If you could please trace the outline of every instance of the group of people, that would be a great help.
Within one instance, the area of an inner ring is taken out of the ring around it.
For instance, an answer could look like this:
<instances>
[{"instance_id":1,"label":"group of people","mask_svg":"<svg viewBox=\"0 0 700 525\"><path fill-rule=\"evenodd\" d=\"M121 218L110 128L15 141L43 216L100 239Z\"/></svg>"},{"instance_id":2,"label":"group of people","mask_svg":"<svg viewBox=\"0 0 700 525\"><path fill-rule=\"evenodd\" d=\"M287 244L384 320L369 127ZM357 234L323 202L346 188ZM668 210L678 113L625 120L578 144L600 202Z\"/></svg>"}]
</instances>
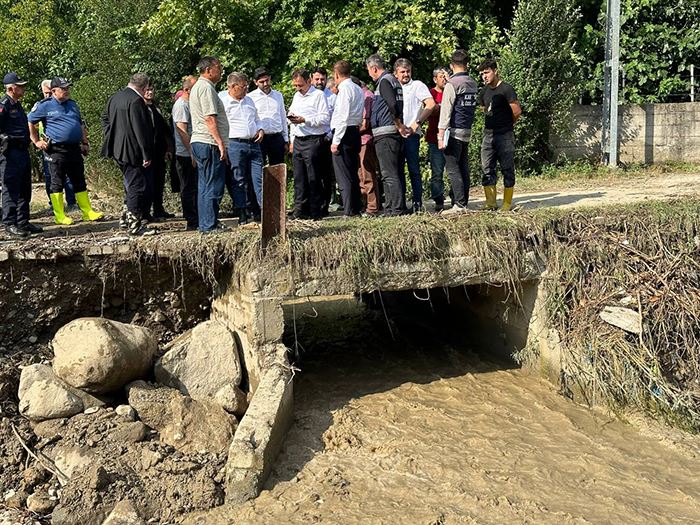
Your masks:
<instances>
[{"instance_id":1,"label":"group of people","mask_svg":"<svg viewBox=\"0 0 700 525\"><path fill-rule=\"evenodd\" d=\"M522 113L514 89L499 78L496 61L486 60L478 68L485 85L480 89L467 72L467 53L459 49L452 54L449 69L438 68L433 71L433 88L413 78L411 61L399 57L390 72L386 62L376 53L366 60L367 72L375 84L374 93L353 74L348 61L335 62L330 79L325 69L297 69L291 74L295 94L288 108L281 93L272 88L272 77L263 66L253 72L256 89L248 94L249 78L238 71L226 76L226 90L216 90L225 73L220 60L209 55L197 64L199 76L185 76L172 109L172 127L153 100L154 90L147 74L132 74L127 87L110 97L102 119L104 137L102 156L115 160L123 174L126 201L120 224L132 234L145 234L148 222L172 216L163 207L167 152L172 152L186 229L209 233L226 229L219 220L219 206L227 188L241 223L259 221L263 204L263 165L285 163L287 150L292 156L294 187L293 219L320 219L327 215L334 199L345 216L400 215L424 210L420 157L420 137L426 140L431 171L430 192L437 212L445 209L444 171L449 177L452 207L443 214L466 209L470 187L468 149L475 112L481 107L486 114L481 153L486 209L496 210L496 166L500 163L505 189L501 210L510 210L515 180L513 125ZM41 229L29 223L29 142L43 151L47 177L47 189L57 224L69 224L73 221L64 213L63 189L70 203L72 193L86 220L98 220L103 215L92 210L86 191L83 161L89 146L78 106L70 98L70 83L59 76L47 82L46 97L26 117L20 103L26 82L12 72L4 77L7 94L0 103L0 157L3 179L3 222L10 235L23 238ZM411 187L412 203L407 205L406 167Z\"/></svg>"},{"instance_id":2,"label":"group of people","mask_svg":"<svg viewBox=\"0 0 700 525\"><path fill-rule=\"evenodd\" d=\"M102 218L103 214L92 209L86 186L83 157L89 153L89 145L84 122L77 104L70 97L71 83L59 76L41 83L44 98L34 105L30 113L26 114L21 101L25 93L27 81L19 77L18 73L12 72L5 75L3 79L6 93L0 100L0 178L2 182L2 221L7 235L19 239L26 239L32 234L40 233L42 228L29 222L29 206L31 199L31 161L29 148L32 143L42 152L47 192L56 223L68 225L74 221L65 215L63 193L66 187L70 204L79 206L84 221L95 221Z\"/></svg>"}]
</instances>

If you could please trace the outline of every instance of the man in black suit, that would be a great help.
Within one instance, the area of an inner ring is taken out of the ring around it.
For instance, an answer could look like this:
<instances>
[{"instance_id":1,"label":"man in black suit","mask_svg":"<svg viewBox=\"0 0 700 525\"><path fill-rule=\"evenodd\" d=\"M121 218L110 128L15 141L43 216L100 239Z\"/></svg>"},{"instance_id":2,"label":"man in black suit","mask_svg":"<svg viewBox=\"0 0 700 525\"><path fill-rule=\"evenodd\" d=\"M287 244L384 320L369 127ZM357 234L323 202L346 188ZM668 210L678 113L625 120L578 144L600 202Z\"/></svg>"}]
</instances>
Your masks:
<instances>
[{"instance_id":1,"label":"man in black suit","mask_svg":"<svg viewBox=\"0 0 700 525\"><path fill-rule=\"evenodd\" d=\"M148 172L151 168L154 144L154 129L144 99L146 89L150 83L148 76L142 73L132 75L126 88L114 94L108 102L102 118L104 137L102 156L116 161L123 173L126 196L126 225L130 234L137 235L145 233L146 223L143 216L145 205Z\"/></svg>"}]
</instances>

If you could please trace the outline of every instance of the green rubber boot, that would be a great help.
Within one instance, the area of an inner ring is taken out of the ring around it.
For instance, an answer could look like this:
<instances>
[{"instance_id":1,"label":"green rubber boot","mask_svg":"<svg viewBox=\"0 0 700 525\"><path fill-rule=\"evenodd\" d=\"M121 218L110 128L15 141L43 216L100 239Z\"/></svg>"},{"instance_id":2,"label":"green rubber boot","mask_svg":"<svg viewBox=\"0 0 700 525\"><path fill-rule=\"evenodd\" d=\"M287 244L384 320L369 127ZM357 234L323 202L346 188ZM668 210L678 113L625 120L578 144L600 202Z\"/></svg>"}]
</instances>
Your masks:
<instances>
[{"instance_id":1,"label":"green rubber boot","mask_svg":"<svg viewBox=\"0 0 700 525\"><path fill-rule=\"evenodd\" d=\"M84 222L85 221L95 221L99 220L103 218L103 213L93 211L91 207L87 191L75 193L76 200L78 205L82 212Z\"/></svg>"},{"instance_id":2,"label":"green rubber boot","mask_svg":"<svg viewBox=\"0 0 700 525\"><path fill-rule=\"evenodd\" d=\"M486 200L485 204L480 208L484 211L493 211L497 210L497 205L496 201L497 197L497 192L495 184L490 186L483 186Z\"/></svg>"},{"instance_id":3,"label":"green rubber boot","mask_svg":"<svg viewBox=\"0 0 700 525\"><path fill-rule=\"evenodd\" d=\"M512 203L513 193L514 187L504 188L504 193L502 207L499 209L502 211L510 211Z\"/></svg>"},{"instance_id":4,"label":"green rubber boot","mask_svg":"<svg viewBox=\"0 0 700 525\"><path fill-rule=\"evenodd\" d=\"M55 218L55 223L61 225L69 225L73 223L73 221L70 217L66 216L64 210L63 193L50 193L50 199L52 206Z\"/></svg>"}]
</instances>

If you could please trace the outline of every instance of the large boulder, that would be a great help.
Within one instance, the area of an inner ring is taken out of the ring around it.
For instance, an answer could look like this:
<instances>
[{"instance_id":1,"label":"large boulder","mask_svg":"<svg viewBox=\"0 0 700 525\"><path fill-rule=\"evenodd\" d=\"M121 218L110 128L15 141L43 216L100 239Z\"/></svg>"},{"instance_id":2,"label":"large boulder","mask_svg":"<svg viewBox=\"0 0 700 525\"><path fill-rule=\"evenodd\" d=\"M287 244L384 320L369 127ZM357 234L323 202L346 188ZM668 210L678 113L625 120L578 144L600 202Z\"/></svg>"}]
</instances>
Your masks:
<instances>
[{"instance_id":1,"label":"large boulder","mask_svg":"<svg viewBox=\"0 0 700 525\"><path fill-rule=\"evenodd\" d=\"M81 318L73 321L59 329L52 342L54 353L53 365L56 375L74 387L95 393L106 393L115 391L132 381L145 377L150 370L157 348L157 341L149 329L100 318Z\"/></svg>"},{"instance_id":2,"label":"large boulder","mask_svg":"<svg viewBox=\"0 0 700 525\"><path fill-rule=\"evenodd\" d=\"M21 373L18 393L20 413L32 421L39 421L59 418L70 417L82 412L87 408L103 406L103 402L98 399L67 384L56 376L50 366L39 364L34 364L23 368Z\"/></svg>"},{"instance_id":3,"label":"large boulder","mask_svg":"<svg viewBox=\"0 0 700 525\"><path fill-rule=\"evenodd\" d=\"M243 375L236 342L234 335L227 327L216 321L206 321L174 340L165 354L155 365L155 375L158 382L175 388L196 400L217 402L230 412L239 412L242 405L239 399L246 396L238 389Z\"/></svg>"},{"instance_id":4,"label":"large boulder","mask_svg":"<svg viewBox=\"0 0 700 525\"><path fill-rule=\"evenodd\" d=\"M159 432L161 441L172 446L183 453L195 453L203 451L217 454L226 452L233 438L237 425L236 419L214 402L198 401L182 394L176 389L151 385L142 381L137 381L127 386L129 405L136 410L141 421Z\"/></svg>"}]
</instances>

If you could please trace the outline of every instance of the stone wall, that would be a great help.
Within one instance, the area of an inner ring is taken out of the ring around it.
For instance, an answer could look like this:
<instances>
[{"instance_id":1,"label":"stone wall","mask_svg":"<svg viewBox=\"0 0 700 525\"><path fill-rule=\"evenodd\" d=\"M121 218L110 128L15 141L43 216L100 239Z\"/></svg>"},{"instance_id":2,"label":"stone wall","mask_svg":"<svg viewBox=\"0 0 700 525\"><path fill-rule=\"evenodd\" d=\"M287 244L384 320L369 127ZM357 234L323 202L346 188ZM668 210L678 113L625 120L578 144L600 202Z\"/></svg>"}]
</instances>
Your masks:
<instances>
[{"instance_id":1,"label":"stone wall","mask_svg":"<svg viewBox=\"0 0 700 525\"><path fill-rule=\"evenodd\" d=\"M647 163L677 161L682 162L700 162L700 101L690 103L676 103L620 106L618 115L619 129L619 161L625 163ZM552 145L556 157L561 160L565 158L571 160L582 159L597 160L601 158L601 136L602 106L575 106L572 111L572 135L566 138L553 138Z\"/></svg>"}]
</instances>

